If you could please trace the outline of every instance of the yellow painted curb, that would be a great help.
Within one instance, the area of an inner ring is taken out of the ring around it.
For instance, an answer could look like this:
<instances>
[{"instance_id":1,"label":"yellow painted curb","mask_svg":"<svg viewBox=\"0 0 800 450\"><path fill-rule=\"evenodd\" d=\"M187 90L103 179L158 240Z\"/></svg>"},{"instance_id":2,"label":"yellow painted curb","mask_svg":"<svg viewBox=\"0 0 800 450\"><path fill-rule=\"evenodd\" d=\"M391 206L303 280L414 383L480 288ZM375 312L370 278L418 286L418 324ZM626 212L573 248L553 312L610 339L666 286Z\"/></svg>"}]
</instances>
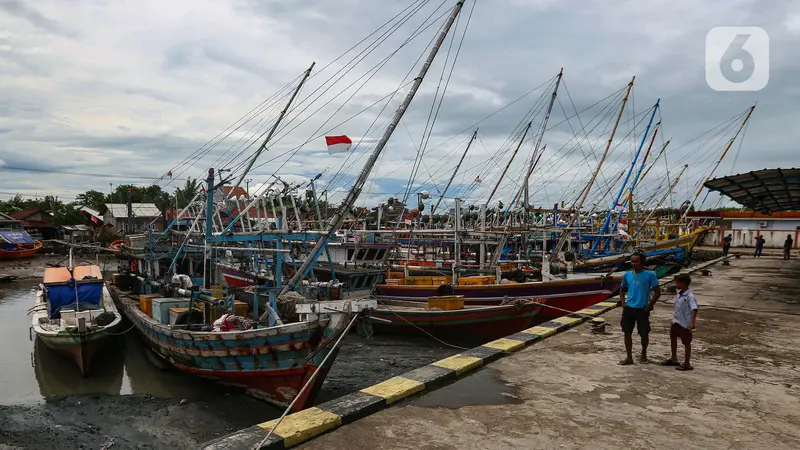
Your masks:
<instances>
[{"instance_id":1,"label":"yellow painted curb","mask_svg":"<svg viewBox=\"0 0 800 450\"><path fill-rule=\"evenodd\" d=\"M335 414L314 407L292 414L286 416L274 432L273 434L283 437L285 446L290 447L306 441L318 435L338 427L342 424L341 417ZM272 429L278 421L277 419L257 425L267 431Z\"/></svg>"},{"instance_id":2,"label":"yellow painted curb","mask_svg":"<svg viewBox=\"0 0 800 450\"><path fill-rule=\"evenodd\" d=\"M552 322L561 323L569 325L580 323L584 320L580 318L572 318L564 316L565 317L560 317L552 320Z\"/></svg>"},{"instance_id":3,"label":"yellow painted curb","mask_svg":"<svg viewBox=\"0 0 800 450\"><path fill-rule=\"evenodd\" d=\"M361 390L362 392L378 396L384 398L388 404L393 403L425 389L424 383L399 376L396 376L385 381Z\"/></svg>"},{"instance_id":4,"label":"yellow painted curb","mask_svg":"<svg viewBox=\"0 0 800 450\"><path fill-rule=\"evenodd\" d=\"M538 335L544 337L548 337L557 333L556 328L552 328L539 326L534 326L534 327L521 331L521 332L529 334Z\"/></svg>"},{"instance_id":5,"label":"yellow painted curb","mask_svg":"<svg viewBox=\"0 0 800 450\"><path fill-rule=\"evenodd\" d=\"M579 311L575 312L575 314L578 314L586 316L586 315L591 316L596 316L601 314L603 310L593 309L584 309Z\"/></svg>"},{"instance_id":6,"label":"yellow painted curb","mask_svg":"<svg viewBox=\"0 0 800 450\"><path fill-rule=\"evenodd\" d=\"M596 305L600 306L605 307L610 307L617 306L617 303L615 302L601 302Z\"/></svg>"},{"instance_id":7,"label":"yellow painted curb","mask_svg":"<svg viewBox=\"0 0 800 450\"><path fill-rule=\"evenodd\" d=\"M463 373L474 369L482 365L482 359L475 357L457 354L430 364L432 365L448 369L455 370L457 375L461 375Z\"/></svg>"},{"instance_id":8,"label":"yellow painted curb","mask_svg":"<svg viewBox=\"0 0 800 450\"><path fill-rule=\"evenodd\" d=\"M525 347L525 342L513 339L505 338L501 338L482 345L485 347L492 348L501 350L508 353L513 352L522 348Z\"/></svg>"}]
</instances>

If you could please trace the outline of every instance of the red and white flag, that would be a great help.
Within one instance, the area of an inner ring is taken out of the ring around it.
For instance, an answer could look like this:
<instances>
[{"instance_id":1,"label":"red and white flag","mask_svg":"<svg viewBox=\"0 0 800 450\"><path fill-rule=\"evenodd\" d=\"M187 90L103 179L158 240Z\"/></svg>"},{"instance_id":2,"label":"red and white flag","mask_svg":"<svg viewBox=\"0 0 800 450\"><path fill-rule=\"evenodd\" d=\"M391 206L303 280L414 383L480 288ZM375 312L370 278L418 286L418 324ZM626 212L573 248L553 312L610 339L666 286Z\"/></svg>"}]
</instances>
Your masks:
<instances>
[{"instance_id":1,"label":"red and white flag","mask_svg":"<svg viewBox=\"0 0 800 450\"><path fill-rule=\"evenodd\" d=\"M170 170L167 174L168 177L171 178L172 178L173 175L171 171Z\"/></svg>"},{"instance_id":2,"label":"red and white flag","mask_svg":"<svg viewBox=\"0 0 800 450\"><path fill-rule=\"evenodd\" d=\"M345 135L340 136L325 136L326 144L328 148L328 153L331 154L346 153L352 146L352 142L350 138Z\"/></svg>"},{"instance_id":3,"label":"red and white flag","mask_svg":"<svg viewBox=\"0 0 800 450\"><path fill-rule=\"evenodd\" d=\"M482 181L479 176L476 176L475 181L477 183L481 183Z\"/></svg>"}]
</instances>

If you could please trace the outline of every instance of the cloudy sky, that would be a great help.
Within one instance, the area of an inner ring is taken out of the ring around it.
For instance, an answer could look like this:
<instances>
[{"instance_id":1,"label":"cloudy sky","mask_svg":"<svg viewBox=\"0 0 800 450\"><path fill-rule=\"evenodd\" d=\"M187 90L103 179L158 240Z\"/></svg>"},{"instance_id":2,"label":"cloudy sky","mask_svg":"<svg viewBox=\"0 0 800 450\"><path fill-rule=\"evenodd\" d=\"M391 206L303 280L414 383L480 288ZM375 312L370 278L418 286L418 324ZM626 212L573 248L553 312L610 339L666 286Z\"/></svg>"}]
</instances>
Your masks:
<instances>
[{"instance_id":1,"label":"cloudy sky","mask_svg":"<svg viewBox=\"0 0 800 450\"><path fill-rule=\"evenodd\" d=\"M271 126L305 69L317 63L280 129L249 175L252 190L270 182L273 172L294 183L322 173L319 185L335 197L349 186L397 107L454 1L279 0L191 1L0 0L0 200L15 194L56 194L67 200L88 189L106 190L121 183L150 184L171 170L176 179L157 182L171 190L187 176L202 177L208 167L238 169L260 144L251 144ZM583 188L607 140L626 85L635 74L636 81L613 147L589 199L603 203L620 188L616 178L630 165L656 99L661 101L653 123L662 121L650 158L670 138L669 147L642 184L641 196L654 200L684 163L690 165L670 201L685 199L707 173L750 106L758 102L750 123L716 171L720 175L764 168L797 166L800 80L800 3L788 1L714 0L700 2L687 0L480 0L468 1L417 96L387 146L362 195L362 203L428 190L434 198L443 190L474 129L481 128L447 197L458 195L474 201L486 201L529 121L532 126L492 201L513 199L537 140L556 74L564 67L563 81L542 144L547 146L531 179L531 200L540 206L574 199ZM716 26L757 26L769 33L769 62L769 84L759 92L718 92L706 85L705 48L707 32ZM327 155L323 135L344 133L360 144L347 155ZM425 155L415 172L415 158L421 146ZM358 54L382 36L373 50Z\"/></svg>"}]
</instances>

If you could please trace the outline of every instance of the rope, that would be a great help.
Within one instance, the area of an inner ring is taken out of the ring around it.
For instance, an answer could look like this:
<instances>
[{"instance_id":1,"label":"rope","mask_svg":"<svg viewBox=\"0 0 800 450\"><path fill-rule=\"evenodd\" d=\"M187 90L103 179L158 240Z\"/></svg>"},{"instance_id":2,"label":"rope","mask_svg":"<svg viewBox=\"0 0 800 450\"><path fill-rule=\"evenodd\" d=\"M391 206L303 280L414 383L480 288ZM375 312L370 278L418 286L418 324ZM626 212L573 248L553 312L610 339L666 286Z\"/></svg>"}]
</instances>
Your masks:
<instances>
[{"instance_id":1,"label":"rope","mask_svg":"<svg viewBox=\"0 0 800 450\"><path fill-rule=\"evenodd\" d=\"M261 449L263 446L273 434L283 420L293 408L295 404L302 396L305 391L311 384L319 373L321 367L324 367L326 362L335 352L331 351L338 346L353 324L360 315L355 314L335 343L329 352L305 384L297 394L294 399L283 413L273 428L268 433L265 437L257 446L253 447L256 450Z\"/></svg>"},{"instance_id":2,"label":"rope","mask_svg":"<svg viewBox=\"0 0 800 450\"><path fill-rule=\"evenodd\" d=\"M123 335L135 328L135 324L134 324L125 331L120 333L112 333L105 331L105 329L101 330L108 335L112 336L116 336Z\"/></svg>"},{"instance_id":3,"label":"rope","mask_svg":"<svg viewBox=\"0 0 800 450\"><path fill-rule=\"evenodd\" d=\"M387 310L410 325L432 338L442 344L446 346L454 348L460 350L469 350L468 348L462 347L447 343L436 337L431 334L425 330L414 324L398 314L386 305L382 304Z\"/></svg>"}]
</instances>

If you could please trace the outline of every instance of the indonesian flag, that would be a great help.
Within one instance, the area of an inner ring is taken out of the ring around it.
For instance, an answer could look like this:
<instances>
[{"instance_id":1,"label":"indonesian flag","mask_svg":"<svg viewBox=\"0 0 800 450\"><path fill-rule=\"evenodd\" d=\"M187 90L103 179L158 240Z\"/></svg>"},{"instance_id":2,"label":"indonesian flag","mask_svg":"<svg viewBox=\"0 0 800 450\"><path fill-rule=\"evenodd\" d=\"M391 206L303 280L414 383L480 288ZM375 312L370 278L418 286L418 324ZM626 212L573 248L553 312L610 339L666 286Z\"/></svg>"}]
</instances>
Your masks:
<instances>
[{"instance_id":1,"label":"indonesian flag","mask_svg":"<svg viewBox=\"0 0 800 450\"><path fill-rule=\"evenodd\" d=\"M477 183L481 183L482 181L479 176L476 176L475 180L473 180Z\"/></svg>"},{"instance_id":2,"label":"indonesian flag","mask_svg":"<svg viewBox=\"0 0 800 450\"><path fill-rule=\"evenodd\" d=\"M171 178L172 178L173 175L171 171L170 170L167 174L168 177Z\"/></svg>"},{"instance_id":3,"label":"indonesian flag","mask_svg":"<svg viewBox=\"0 0 800 450\"><path fill-rule=\"evenodd\" d=\"M328 153L331 154L345 153L351 148L352 142L350 138L345 135L340 136L325 136L326 144L328 148Z\"/></svg>"}]
</instances>

